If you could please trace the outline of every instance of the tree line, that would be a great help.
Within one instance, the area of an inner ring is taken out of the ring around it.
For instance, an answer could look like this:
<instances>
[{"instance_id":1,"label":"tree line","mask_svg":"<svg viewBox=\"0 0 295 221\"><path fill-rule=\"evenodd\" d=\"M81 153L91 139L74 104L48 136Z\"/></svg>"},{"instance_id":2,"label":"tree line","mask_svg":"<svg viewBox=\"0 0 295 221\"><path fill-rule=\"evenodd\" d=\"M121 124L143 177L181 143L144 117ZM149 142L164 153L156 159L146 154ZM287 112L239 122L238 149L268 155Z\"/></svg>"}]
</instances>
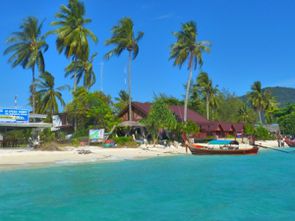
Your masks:
<instances>
[{"instance_id":1,"label":"tree line","mask_svg":"<svg viewBox=\"0 0 295 221\"><path fill-rule=\"evenodd\" d=\"M30 103L33 113L45 113L51 116L59 112L59 103L73 118L77 118L79 128L87 128L97 124L108 128L117 121L115 115L128 105L129 119L132 120L131 110L132 94L131 86L132 62L139 55L139 43L145 33L141 31L135 32L134 24L131 18L127 17L122 18L111 30L111 37L105 41L105 46L112 47L103 57L107 60L114 56L121 56L124 51L128 53L128 91L121 91L113 103L110 97L100 92L88 92L96 81L96 75L92 66L98 52L93 52L89 45L90 41L97 43L98 39L94 32L86 27L92 20L85 17L86 9L83 2L76 0L69 0L68 5L61 5L55 16L55 20L51 22L51 26L55 29L43 34L43 23L34 17L25 18L18 31L14 32L7 40L8 46L4 52L5 55L9 55L8 62L14 67L20 66L25 69L31 70L32 76ZM181 25L180 31L172 33L176 40L171 46L169 60L173 60L173 65L182 68L185 64L189 71L188 79L185 88L185 99L179 99L162 94L155 96L160 99L167 105L176 104L184 105L184 121L187 122L187 109L190 108L204 115L209 120L215 120L233 122L244 122L253 125L257 120L261 123L278 121L278 104L269 92L263 90L260 81L254 82L245 102L229 91L219 89L210 78L208 73L202 70L204 53L210 53L211 45L209 41L199 41L197 26L193 20ZM66 85L56 87L54 76L46 68L44 55L49 47L46 41L47 35L54 35L56 39L56 48L59 54L63 54L70 62L65 68L65 77L73 78L73 100L66 105L62 97L62 91L71 88ZM193 80L193 73L198 69L198 76ZM88 114L83 114L86 109Z\"/></svg>"}]
</instances>

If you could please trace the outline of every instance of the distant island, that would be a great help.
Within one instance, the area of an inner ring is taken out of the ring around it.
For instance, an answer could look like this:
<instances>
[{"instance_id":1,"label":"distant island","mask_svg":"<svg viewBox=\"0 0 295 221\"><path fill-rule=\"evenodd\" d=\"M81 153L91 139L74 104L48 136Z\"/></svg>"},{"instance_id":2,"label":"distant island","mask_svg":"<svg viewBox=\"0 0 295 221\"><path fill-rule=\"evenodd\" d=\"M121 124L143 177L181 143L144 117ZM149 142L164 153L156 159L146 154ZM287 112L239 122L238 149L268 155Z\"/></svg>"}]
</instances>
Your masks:
<instances>
[{"instance_id":1,"label":"distant island","mask_svg":"<svg viewBox=\"0 0 295 221\"><path fill-rule=\"evenodd\" d=\"M276 100L277 101L279 106L282 107L283 107L290 103L295 103L295 88L287 87L281 87L278 86L274 87L267 87L262 90L266 91L265 90L269 91ZM246 95L245 95L240 98L243 100L247 100Z\"/></svg>"}]
</instances>

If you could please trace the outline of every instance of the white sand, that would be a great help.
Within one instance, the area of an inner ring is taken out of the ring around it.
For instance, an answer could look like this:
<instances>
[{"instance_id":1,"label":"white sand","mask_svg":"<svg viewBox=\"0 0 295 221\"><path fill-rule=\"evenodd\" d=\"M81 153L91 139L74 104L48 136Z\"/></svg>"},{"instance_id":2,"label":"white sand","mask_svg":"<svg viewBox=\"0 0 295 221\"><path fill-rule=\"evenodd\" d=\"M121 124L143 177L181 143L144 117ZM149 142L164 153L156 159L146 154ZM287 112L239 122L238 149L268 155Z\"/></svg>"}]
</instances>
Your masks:
<instances>
[{"instance_id":1,"label":"white sand","mask_svg":"<svg viewBox=\"0 0 295 221\"><path fill-rule=\"evenodd\" d=\"M185 154L185 147L180 147L176 148L173 146L164 148L162 147L142 146L138 148L105 148L90 146L86 146L84 147L75 148L73 147L66 147L64 151L42 151L23 149L0 149L0 168L14 168L36 166L48 164L64 164L75 163L96 162L117 161L124 160L141 159L153 157L164 156L169 156L174 155ZM89 150L93 153L85 154L78 154L79 150Z\"/></svg>"},{"instance_id":2,"label":"white sand","mask_svg":"<svg viewBox=\"0 0 295 221\"><path fill-rule=\"evenodd\" d=\"M167 156L176 155L186 155L185 148L179 145L167 147L164 147L159 145L155 147L151 145L149 146L143 145L138 148L105 148L90 146L81 147L77 148L73 147L65 147L65 151L43 151L24 149L0 149L0 169L9 169L27 167L39 166L51 164L68 164L75 163L98 162L117 161L124 160L143 159L147 158ZM257 144L269 147L277 147L277 141L256 141L256 145ZM81 150L88 150L93 153L87 154L81 154L77 153ZM240 148L249 148L249 144L240 144ZM265 150L267 149L260 148L260 150Z\"/></svg>"}]
</instances>

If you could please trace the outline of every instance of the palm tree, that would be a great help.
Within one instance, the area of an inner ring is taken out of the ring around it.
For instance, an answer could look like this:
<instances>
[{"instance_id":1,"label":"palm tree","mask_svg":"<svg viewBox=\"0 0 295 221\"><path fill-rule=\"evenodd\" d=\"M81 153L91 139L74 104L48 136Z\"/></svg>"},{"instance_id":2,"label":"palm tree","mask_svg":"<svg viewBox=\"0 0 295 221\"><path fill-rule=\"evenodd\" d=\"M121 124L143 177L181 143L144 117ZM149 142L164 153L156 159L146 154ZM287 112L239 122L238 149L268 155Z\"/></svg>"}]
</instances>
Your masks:
<instances>
[{"instance_id":1,"label":"palm tree","mask_svg":"<svg viewBox=\"0 0 295 221\"><path fill-rule=\"evenodd\" d=\"M126 105L127 107L129 102L129 97L128 93L124 90L120 90L118 97L115 98L116 101L115 106L117 110L118 113L120 113L125 107L126 109Z\"/></svg>"},{"instance_id":2,"label":"palm tree","mask_svg":"<svg viewBox=\"0 0 295 221\"><path fill-rule=\"evenodd\" d=\"M74 61L69 65L66 67L65 72L66 72L65 75L67 78L70 74L71 78L76 78L77 86L82 78L83 78L83 84L86 89L89 90L92 85L96 82L96 77L93 68L93 63L95 56L96 58L97 53L96 53L92 55L90 59L84 59L86 60L80 59L78 59Z\"/></svg>"},{"instance_id":3,"label":"palm tree","mask_svg":"<svg viewBox=\"0 0 295 221\"><path fill-rule=\"evenodd\" d=\"M97 38L94 33L84 26L91 22L91 19L84 18L85 14L85 8L83 3L77 0L69 0L68 6L62 5L60 8L60 12L55 15L57 21L50 23L54 26L57 26L57 29L52 32L57 35L56 44L58 52L60 53L64 52L65 56L68 58L72 58L73 61L77 61L79 59L84 60L88 59L89 55L89 45L88 38L92 39L96 44ZM76 90L77 84L77 74L74 74L74 91Z\"/></svg>"},{"instance_id":4,"label":"palm tree","mask_svg":"<svg viewBox=\"0 0 295 221\"><path fill-rule=\"evenodd\" d=\"M207 120L209 120L210 116L210 112L209 110L210 106L215 107L218 105L215 96L217 92L217 87L213 87L213 85L212 80L211 80L206 72L202 72L198 75L197 80L197 88L198 86L201 93L202 93L205 98L206 102L206 106Z\"/></svg>"},{"instance_id":5,"label":"palm tree","mask_svg":"<svg viewBox=\"0 0 295 221\"><path fill-rule=\"evenodd\" d=\"M240 119L243 123L248 123L249 121L250 116L249 109L246 104L243 104L239 109L238 111Z\"/></svg>"},{"instance_id":6,"label":"palm tree","mask_svg":"<svg viewBox=\"0 0 295 221\"><path fill-rule=\"evenodd\" d=\"M13 68L17 66L21 66L25 69L32 69L32 85L31 89L32 95L32 110L34 114L36 106L35 97L35 89L34 85L35 81L35 68L37 67L39 71L39 74L44 72L45 66L43 52L47 52L48 46L45 40L46 35L42 35L41 31L43 23L39 23L38 19L34 17L27 17L20 26L20 31L12 33L12 35L7 39L7 43L9 44L8 48L4 52L4 54L11 54L8 60L9 63L11 63Z\"/></svg>"},{"instance_id":7,"label":"palm tree","mask_svg":"<svg viewBox=\"0 0 295 221\"><path fill-rule=\"evenodd\" d=\"M134 60L137 56L139 52L139 48L138 44L139 40L143 37L144 33L142 32L138 32L135 36L134 30L134 26L133 22L130 18L126 17L120 20L119 23L112 28L112 37L105 42L105 45L114 45L115 47L107 53L106 52L105 58L108 59L114 55L119 56L120 56L123 51L127 50L128 54L128 79L129 111L129 120L131 121L132 120L131 99L132 101L131 90L131 68L132 60Z\"/></svg>"},{"instance_id":8,"label":"palm tree","mask_svg":"<svg viewBox=\"0 0 295 221\"><path fill-rule=\"evenodd\" d=\"M54 113L58 113L58 101L64 108L65 104L65 103L62 97L62 95L61 91L70 88L66 85L55 88L55 84L54 77L48 72L44 72L36 82L36 88L38 89L37 93L40 98L40 105L38 105L38 107L41 113L47 113L51 115L51 117Z\"/></svg>"},{"instance_id":9,"label":"palm tree","mask_svg":"<svg viewBox=\"0 0 295 221\"><path fill-rule=\"evenodd\" d=\"M251 87L251 91L248 95L248 98L254 109L258 112L259 118L260 123L263 123L262 114L262 112L269 110L269 111L275 109L276 105L276 103L274 99L269 92L262 89L261 82L259 81L255 81Z\"/></svg>"},{"instance_id":10,"label":"palm tree","mask_svg":"<svg viewBox=\"0 0 295 221\"><path fill-rule=\"evenodd\" d=\"M207 41L198 41L197 36L198 38L197 28L195 22L191 21L190 22L184 23L181 28L180 32L175 32L174 35L177 39L175 43L171 46L170 55L170 59L174 59L174 65L181 68L183 64L187 61L188 63L189 75L187 83L186 94L184 109L184 122L188 121L187 120L187 110L189 94L190 86L193 73L193 69L196 69L199 63L200 68L203 64L203 60L202 53L210 51L209 42Z\"/></svg>"}]
</instances>

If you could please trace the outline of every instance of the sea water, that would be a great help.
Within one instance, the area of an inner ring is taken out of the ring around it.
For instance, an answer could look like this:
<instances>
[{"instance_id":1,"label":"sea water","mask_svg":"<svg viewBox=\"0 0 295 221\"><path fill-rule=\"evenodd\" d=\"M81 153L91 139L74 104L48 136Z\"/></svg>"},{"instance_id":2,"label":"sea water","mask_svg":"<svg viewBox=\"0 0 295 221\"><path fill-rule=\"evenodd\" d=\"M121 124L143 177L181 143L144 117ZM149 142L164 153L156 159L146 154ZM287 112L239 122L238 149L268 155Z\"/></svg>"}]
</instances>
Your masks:
<instances>
[{"instance_id":1,"label":"sea water","mask_svg":"<svg viewBox=\"0 0 295 221\"><path fill-rule=\"evenodd\" d=\"M44 221L50 220L54 221L121 220L151 221L170 220L194 220L207 221L239 220L250 221L261 220L266 221L295 220L295 155L294 151L288 154L274 151L262 151L256 156L186 156L164 157L142 160L133 160L120 162L61 166L35 169L28 169L0 172L0 221L7 221L13 220Z\"/></svg>"}]
</instances>

